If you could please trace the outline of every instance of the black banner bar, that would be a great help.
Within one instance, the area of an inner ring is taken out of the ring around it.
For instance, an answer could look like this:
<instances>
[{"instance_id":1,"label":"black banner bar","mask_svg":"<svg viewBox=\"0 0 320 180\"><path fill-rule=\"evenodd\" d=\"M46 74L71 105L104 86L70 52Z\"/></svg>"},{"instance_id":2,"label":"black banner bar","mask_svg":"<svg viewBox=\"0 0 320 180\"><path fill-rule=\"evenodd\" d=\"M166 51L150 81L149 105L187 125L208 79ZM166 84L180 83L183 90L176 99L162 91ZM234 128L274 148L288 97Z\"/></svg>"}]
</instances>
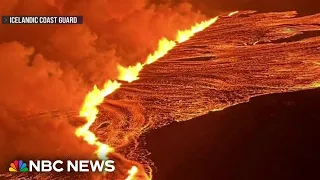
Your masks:
<instances>
[{"instance_id":1,"label":"black banner bar","mask_svg":"<svg viewBox=\"0 0 320 180\"><path fill-rule=\"evenodd\" d=\"M83 16L2 16L2 24L83 24Z\"/></svg>"}]
</instances>

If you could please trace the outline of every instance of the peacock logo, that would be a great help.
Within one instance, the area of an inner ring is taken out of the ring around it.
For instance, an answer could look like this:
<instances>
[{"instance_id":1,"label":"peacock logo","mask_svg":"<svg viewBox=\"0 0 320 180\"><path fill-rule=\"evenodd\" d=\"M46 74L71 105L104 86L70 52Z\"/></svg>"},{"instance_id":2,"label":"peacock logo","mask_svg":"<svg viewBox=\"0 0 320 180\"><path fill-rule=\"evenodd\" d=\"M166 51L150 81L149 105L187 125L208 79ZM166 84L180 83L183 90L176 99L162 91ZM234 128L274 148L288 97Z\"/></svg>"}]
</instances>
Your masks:
<instances>
[{"instance_id":1,"label":"peacock logo","mask_svg":"<svg viewBox=\"0 0 320 180\"><path fill-rule=\"evenodd\" d=\"M25 163L21 160L17 161L19 160L15 160L14 162L10 164L9 171L10 172L28 172L28 168L26 164L27 163Z\"/></svg>"}]
</instances>

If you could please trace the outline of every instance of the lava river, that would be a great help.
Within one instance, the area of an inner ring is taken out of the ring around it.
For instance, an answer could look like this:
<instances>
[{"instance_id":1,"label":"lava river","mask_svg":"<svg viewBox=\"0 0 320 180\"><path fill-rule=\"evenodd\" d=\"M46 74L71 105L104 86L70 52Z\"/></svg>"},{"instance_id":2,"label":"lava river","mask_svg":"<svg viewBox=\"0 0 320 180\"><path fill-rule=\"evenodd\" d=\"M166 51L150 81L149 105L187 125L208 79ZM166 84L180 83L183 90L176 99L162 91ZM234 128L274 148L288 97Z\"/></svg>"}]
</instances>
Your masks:
<instances>
[{"instance_id":1,"label":"lava river","mask_svg":"<svg viewBox=\"0 0 320 180\"><path fill-rule=\"evenodd\" d=\"M242 11L220 16L197 24L188 30L177 31L176 39L171 40L164 38L160 40L156 51L148 56L144 62L128 67L118 65L119 75L117 79L107 81L102 89L95 87L86 97L79 115L86 119L86 124L78 128L74 134L88 143L97 147L96 156L100 159L110 158L116 161L116 169L115 173L99 174L94 174L92 178L99 179L132 180L151 180L154 168L152 161L147 158L148 152L143 147L143 134L153 129L161 127L175 121L184 121L214 111L221 110L230 106L249 101L251 97L267 94L294 91L319 87L320 83L320 14L298 17L296 12L258 13L251 11ZM59 179L78 179L71 175L67 175ZM79 179L89 179L88 174L82 175Z\"/></svg>"},{"instance_id":2,"label":"lava river","mask_svg":"<svg viewBox=\"0 0 320 180\"><path fill-rule=\"evenodd\" d=\"M121 138L118 134L108 133L107 131L109 137L115 140L107 140L104 142L99 141L96 136L95 133L90 130L91 125L95 122L99 111L97 106L103 102L105 97L109 95L121 87L121 83L116 80L109 80L104 85L103 89L98 89L96 85L91 92L89 92L85 99L81 110L80 111L80 116L86 118L87 122L86 124L78 128L75 133L78 137L82 137L85 141L91 145L97 145L97 151L96 151L98 159L107 159L110 154L124 165L116 167L117 171L108 178L109 174L105 174L105 178L132 180L137 179L152 179L152 174L151 168L147 165L141 165L135 161L131 161L116 152L117 149L130 144L132 137L137 136L128 131L124 131ZM138 79L139 73L143 68L143 67L156 61L165 55L178 44L188 40L196 33L201 31L208 27L216 21L219 17L216 17L209 20L198 23L187 30L178 31L175 40L168 40L167 38L163 38L159 41L157 50L148 56L144 63L139 63L134 66L124 67L118 64L118 69L119 73L118 80L130 83ZM143 129L135 129L135 133L141 133ZM124 171L127 171L127 178L123 177ZM118 127L121 131L125 129L122 127ZM118 129L114 129L115 132L120 133ZM145 171L146 167L148 171Z\"/></svg>"},{"instance_id":3,"label":"lava river","mask_svg":"<svg viewBox=\"0 0 320 180\"><path fill-rule=\"evenodd\" d=\"M132 179L152 179L152 163L147 158L148 152L141 147L143 140L142 135L152 129L158 128L174 121L184 121L205 114L210 111L222 110L227 107L248 101L252 97L265 94L286 92L319 87L320 77L319 54L320 41L319 37L314 35L320 28L318 20L320 15L297 17L295 12L272 13L261 14L250 11L233 13L201 23L190 30L178 32L177 39L173 41L165 39L160 40L158 50L149 56L145 62L131 67L118 66L120 73L118 82L110 81L108 87L115 85L118 89L104 98L103 102L99 101L99 114L90 128L95 134L98 139L106 143L126 159L132 160L123 163L124 167L120 167L120 175L130 171ZM198 32L189 40L194 32ZM112 158L112 149L109 154Z\"/></svg>"}]
</instances>

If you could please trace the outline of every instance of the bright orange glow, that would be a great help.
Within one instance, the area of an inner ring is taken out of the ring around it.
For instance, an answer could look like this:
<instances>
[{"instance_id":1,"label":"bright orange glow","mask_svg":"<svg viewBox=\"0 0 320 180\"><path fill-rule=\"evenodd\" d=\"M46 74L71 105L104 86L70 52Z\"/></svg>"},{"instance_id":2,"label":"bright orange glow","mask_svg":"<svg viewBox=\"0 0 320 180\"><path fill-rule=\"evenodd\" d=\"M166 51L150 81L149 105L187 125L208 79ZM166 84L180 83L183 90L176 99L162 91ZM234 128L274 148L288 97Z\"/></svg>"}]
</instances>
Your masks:
<instances>
[{"instance_id":1,"label":"bright orange glow","mask_svg":"<svg viewBox=\"0 0 320 180\"><path fill-rule=\"evenodd\" d=\"M166 54L172 49L179 43L181 43L189 39L196 33L201 31L208 27L212 24L217 21L218 17L216 17L206 21L204 21L193 26L190 29L181 31L179 30L174 41L173 40L169 40L165 38L160 39L157 49L154 53L150 54L149 54L144 64L138 63L134 66L124 67L120 65L118 65L118 69L119 73L118 80L121 80L129 82L139 79L139 73L143 68L143 66L153 63Z\"/></svg>"},{"instance_id":2,"label":"bright orange glow","mask_svg":"<svg viewBox=\"0 0 320 180\"><path fill-rule=\"evenodd\" d=\"M98 89L96 85L91 92L89 92L85 98L83 105L80 111L80 116L86 118L87 121L86 124L78 128L75 133L78 137L82 137L88 144L95 145L98 147L96 153L99 159L106 159L108 154L108 153L116 151L112 147L99 141L93 132L89 128L95 121L99 112L97 106L103 102L105 97L113 92L117 89L122 85L118 81L114 81L108 80L104 85L103 89ZM204 21L193 26L188 30L178 31L177 35L175 40L169 40L165 38L160 39L157 49L153 53L149 54L147 58L143 64L139 63L133 66L125 67L119 64L117 67L119 73L117 79L120 80L129 82L129 83L139 79L139 73L143 68L146 65L153 63L166 54L178 44L187 40L191 37L196 33L201 31L208 27L218 19L218 16L207 21ZM139 173L139 168L136 166L132 166L128 173L129 174L126 180L135 180L138 178L134 177ZM149 176L148 180L151 180L151 174Z\"/></svg>"},{"instance_id":3,"label":"bright orange glow","mask_svg":"<svg viewBox=\"0 0 320 180\"><path fill-rule=\"evenodd\" d=\"M141 70L142 70L143 66L141 63L138 63L134 66L124 67L120 65L117 66L119 74L118 77L119 80L121 80L125 81L130 82L134 81L138 79L138 75Z\"/></svg>"},{"instance_id":4,"label":"bright orange glow","mask_svg":"<svg viewBox=\"0 0 320 180\"><path fill-rule=\"evenodd\" d=\"M320 81L318 82L316 82L312 84L313 89L314 88L316 88L320 87Z\"/></svg>"},{"instance_id":5,"label":"bright orange glow","mask_svg":"<svg viewBox=\"0 0 320 180\"><path fill-rule=\"evenodd\" d=\"M212 24L216 22L218 18L218 16L207 21L204 21L200 23L198 23L192 27L188 30L178 31L177 38L176 36L176 41L179 43L181 43L189 39L196 33L201 31L208 27Z\"/></svg>"},{"instance_id":6,"label":"bright orange glow","mask_svg":"<svg viewBox=\"0 0 320 180\"><path fill-rule=\"evenodd\" d=\"M101 90L98 89L97 86L94 86L93 90L86 95L83 105L80 111L80 117L82 117L86 118L87 122L86 124L78 128L77 128L75 133L78 137L82 137L88 144L92 145L96 145L98 148L96 152L99 158L104 159L108 153L114 151L112 150L114 149L109 146L98 141L94 133L89 130L90 127L94 122L99 111L98 110L97 106L103 102L105 96L109 95L110 94L120 87L121 84L116 81L114 81L108 80L104 85L103 89Z\"/></svg>"},{"instance_id":7,"label":"bright orange glow","mask_svg":"<svg viewBox=\"0 0 320 180\"><path fill-rule=\"evenodd\" d=\"M150 64L154 62L165 55L166 54L176 45L176 42L169 40L165 38L161 38L163 39L159 39L161 40L159 41L157 50L152 54L149 54L149 55L145 63L144 62L144 66L146 64Z\"/></svg>"},{"instance_id":8,"label":"bright orange glow","mask_svg":"<svg viewBox=\"0 0 320 180\"><path fill-rule=\"evenodd\" d=\"M228 14L229 18L230 17L238 13L239 13L239 11L235 11Z\"/></svg>"},{"instance_id":9,"label":"bright orange glow","mask_svg":"<svg viewBox=\"0 0 320 180\"><path fill-rule=\"evenodd\" d=\"M135 180L136 179L135 176L138 172L138 168L135 166L133 166L128 172L129 176L124 180Z\"/></svg>"}]
</instances>

